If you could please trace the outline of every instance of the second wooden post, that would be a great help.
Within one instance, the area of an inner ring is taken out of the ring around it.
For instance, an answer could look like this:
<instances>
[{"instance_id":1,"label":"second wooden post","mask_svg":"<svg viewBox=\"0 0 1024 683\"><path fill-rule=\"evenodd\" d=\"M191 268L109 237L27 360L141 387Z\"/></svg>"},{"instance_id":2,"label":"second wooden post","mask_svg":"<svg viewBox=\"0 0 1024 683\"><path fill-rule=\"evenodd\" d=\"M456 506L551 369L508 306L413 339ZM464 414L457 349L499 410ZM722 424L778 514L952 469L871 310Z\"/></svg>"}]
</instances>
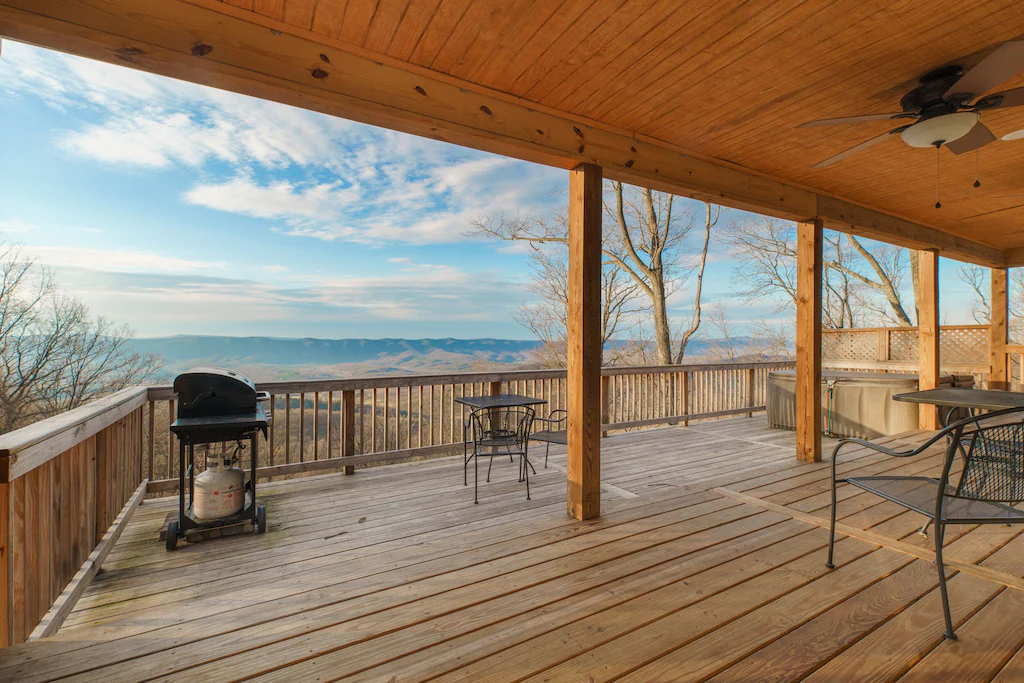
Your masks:
<instances>
[{"instance_id":1,"label":"second wooden post","mask_svg":"<svg viewBox=\"0 0 1024 683\"><path fill-rule=\"evenodd\" d=\"M919 347L919 390L935 389L938 385L940 368L939 349L939 256L936 250L919 251L919 290L918 313ZM939 428L938 413L934 405L920 404L919 425L921 429L934 430Z\"/></svg>"},{"instance_id":2,"label":"second wooden post","mask_svg":"<svg viewBox=\"0 0 1024 683\"><path fill-rule=\"evenodd\" d=\"M600 515L601 367L602 347L601 331L602 205L602 168L592 164L582 164L570 171L569 196L569 242L567 347L567 512L580 521Z\"/></svg>"}]
</instances>

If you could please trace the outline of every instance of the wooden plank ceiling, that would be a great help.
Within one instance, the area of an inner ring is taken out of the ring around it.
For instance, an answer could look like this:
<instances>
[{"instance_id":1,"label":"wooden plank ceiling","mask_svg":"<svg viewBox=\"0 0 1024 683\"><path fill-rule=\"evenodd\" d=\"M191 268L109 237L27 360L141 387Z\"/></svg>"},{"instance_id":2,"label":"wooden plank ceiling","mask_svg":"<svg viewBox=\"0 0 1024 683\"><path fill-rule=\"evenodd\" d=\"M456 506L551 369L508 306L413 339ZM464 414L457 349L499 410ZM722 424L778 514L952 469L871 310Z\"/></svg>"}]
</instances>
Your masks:
<instances>
[{"instance_id":1,"label":"wooden plank ceiling","mask_svg":"<svg viewBox=\"0 0 1024 683\"><path fill-rule=\"evenodd\" d=\"M1024 34L1024 5L1014 0L987 0L983 3L927 0L839 0L834 2L758 0L566 0L560 3L531 0L222 0L231 5L365 49L572 114L655 138L697 153L725 161L1002 248L1024 247L1024 195L1024 178L1024 141L996 141L976 155L940 152L942 209L936 209L936 152L910 148L895 138L834 166L812 170L814 164L895 126L889 121L827 128L797 129L799 123L818 118L899 110L899 100L927 70L949 63L974 64L996 45ZM1024 127L1024 108L984 112L983 122L998 136ZM974 188L976 161L980 161L981 188ZM1019 76L998 90L1024 85Z\"/></svg>"}]
</instances>

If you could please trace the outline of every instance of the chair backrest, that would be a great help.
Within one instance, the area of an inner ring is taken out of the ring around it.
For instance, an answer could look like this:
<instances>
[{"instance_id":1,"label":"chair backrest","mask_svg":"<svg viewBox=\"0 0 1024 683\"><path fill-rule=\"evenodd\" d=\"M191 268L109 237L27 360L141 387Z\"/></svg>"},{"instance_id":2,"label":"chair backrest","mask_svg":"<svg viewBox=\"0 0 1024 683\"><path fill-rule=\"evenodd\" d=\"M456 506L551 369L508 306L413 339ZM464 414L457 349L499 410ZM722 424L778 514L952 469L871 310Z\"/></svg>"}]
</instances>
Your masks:
<instances>
[{"instance_id":1,"label":"chair backrest","mask_svg":"<svg viewBox=\"0 0 1024 683\"><path fill-rule=\"evenodd\" d=\"M1011 503L1024 502L1024 422L981 427L962 435L960 445L965 451L964 467L955 495L961 498L986 501Z\"/></svg>"},{"instance_id":2,"label":"chair backrest","mask_svg":"<svg viewBox=\"0 0 1024 683\"><path fill-rule=\"evenodd\" d=\"M479 444L498 439L514 439L517 445L521 446L525 445L531 432L535 413L532 408L524 406L515 406L511 407L481 408L473 411L470 416L471 433L473 442Z\"/></svg>"}]
</instances>

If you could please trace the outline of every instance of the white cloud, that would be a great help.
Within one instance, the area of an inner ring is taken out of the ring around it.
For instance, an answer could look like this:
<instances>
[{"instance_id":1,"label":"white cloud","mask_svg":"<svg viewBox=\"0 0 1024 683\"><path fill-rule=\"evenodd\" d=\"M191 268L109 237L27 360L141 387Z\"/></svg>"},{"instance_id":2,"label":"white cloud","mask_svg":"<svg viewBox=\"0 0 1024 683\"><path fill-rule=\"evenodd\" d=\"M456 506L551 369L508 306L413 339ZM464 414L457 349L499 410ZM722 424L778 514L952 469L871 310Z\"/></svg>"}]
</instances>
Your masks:
<instances>
[{"instance_id":1,"label":"white cloud","mask_svg":"<svg viewBox=\"0 0 1024 683\"><path fill-rule=\"evenodd\" d=\"M35 224L30 223L17 219L7 219L5 220L0 220L0 234L23 234L28 233L37 228Z\"/></svg>"},{"instance_id":2,"label":"white cloud","mask_svg":"<svg viewBox=\"0 0 1024 683\"><path fill-rule=\"evenodd\" d=\"M358 199L358 190L354 188L345 188L341 182L306 184L302 185L286 181L277 181L262 185L249 178L238 177L226 182L198 185L185 194L184 199L190 203L224 211L257 217L274 219L295 218L330 220L336 217L342 209Z\"/></svg>"},{"instance_id":3,"label":"white cloud","mask_svg":"<svg viewBox=\"0 0 1024 683\"><path fill-rule=\"evenodd\" d=\"M126 250L107 250L84 248L41 246L29 246L23 247L26 255L33 257L40 263L48 266L84 268L95 271L114 272L187 273L196 272L215 272L225 267L226 263L181 259L150 253Z\"/></svg>"},{"instance_id":4,"label":"white cloud","mask_svg":"<svg viewBox=\"0 0 1024 683\"><path fill-rule=\"evenodd\" d=\"M87 121L59 133L58 143L67 153L105 163L148 170L182 167L200 170L200 179L182 197L190 204L281 223L272 227L292 236L376 243L390 241L418 244L461 241L471 219L481 214L546 208L559 201L550 192L568 182L565 173L426 139L379 129L308 111L13 43L5 46L3 88L23 96L37 96L56 108L85 111Z\"/></svg>"},{"instance_id":5,"label":"white cloud","mask_svg":"<svg viewBox=\"0 0 1024 683\"><path fill-rule=\"evenodd\" d=\"M131 320L142 336L173 333L222 334L271 334L290 337L323 335L337 337L374 334L403 334L411 322L427 334L477 336L500 325L511 326L511 313L527 294L521 282L509 280L489 270L473 271L438 264L404 265L397 271L370 277L294 274L287 284L219 277L223 269L198 269L194 272L152 272L108 270L103 272L71 265L61 269L61 282L88 302L96 313L122 320Z\"/></svg>"}]
</instances>

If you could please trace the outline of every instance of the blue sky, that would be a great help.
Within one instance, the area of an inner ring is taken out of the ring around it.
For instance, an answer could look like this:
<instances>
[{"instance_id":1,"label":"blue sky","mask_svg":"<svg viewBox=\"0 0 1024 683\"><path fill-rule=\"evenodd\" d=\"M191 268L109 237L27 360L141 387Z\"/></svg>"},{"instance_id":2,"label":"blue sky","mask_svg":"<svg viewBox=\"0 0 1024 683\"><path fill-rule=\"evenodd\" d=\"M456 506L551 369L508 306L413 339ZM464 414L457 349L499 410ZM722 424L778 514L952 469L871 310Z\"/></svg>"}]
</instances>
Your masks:
<instances>
[{"instance_id":1,"label":"blue sky","mask_svg":"<svg viewBox=\"0 0 1024 683\"><path fill-rule=\"evenodd\" d=\"M132 326L140 336L199 334L339 337L529 337L512 319L513 310L528 300L526 255L521 249L463 236L470 220L481 215L527 211L548 216L564 203L567 172L509 159L109 65L4 41L0 67L0 231L56 272L60 283L100 314ZM751 305L735 295L733 261L723 245L713 244L706 300L720 303L741 330L749 321L776 315L773 300ZM942 281L946 322L970 322L966 291L949 263ZM673 314L689 316L685 289L673 300ZM743 219L739 212L729 212L725 220Z\"/></svg>"}]
</instances>

